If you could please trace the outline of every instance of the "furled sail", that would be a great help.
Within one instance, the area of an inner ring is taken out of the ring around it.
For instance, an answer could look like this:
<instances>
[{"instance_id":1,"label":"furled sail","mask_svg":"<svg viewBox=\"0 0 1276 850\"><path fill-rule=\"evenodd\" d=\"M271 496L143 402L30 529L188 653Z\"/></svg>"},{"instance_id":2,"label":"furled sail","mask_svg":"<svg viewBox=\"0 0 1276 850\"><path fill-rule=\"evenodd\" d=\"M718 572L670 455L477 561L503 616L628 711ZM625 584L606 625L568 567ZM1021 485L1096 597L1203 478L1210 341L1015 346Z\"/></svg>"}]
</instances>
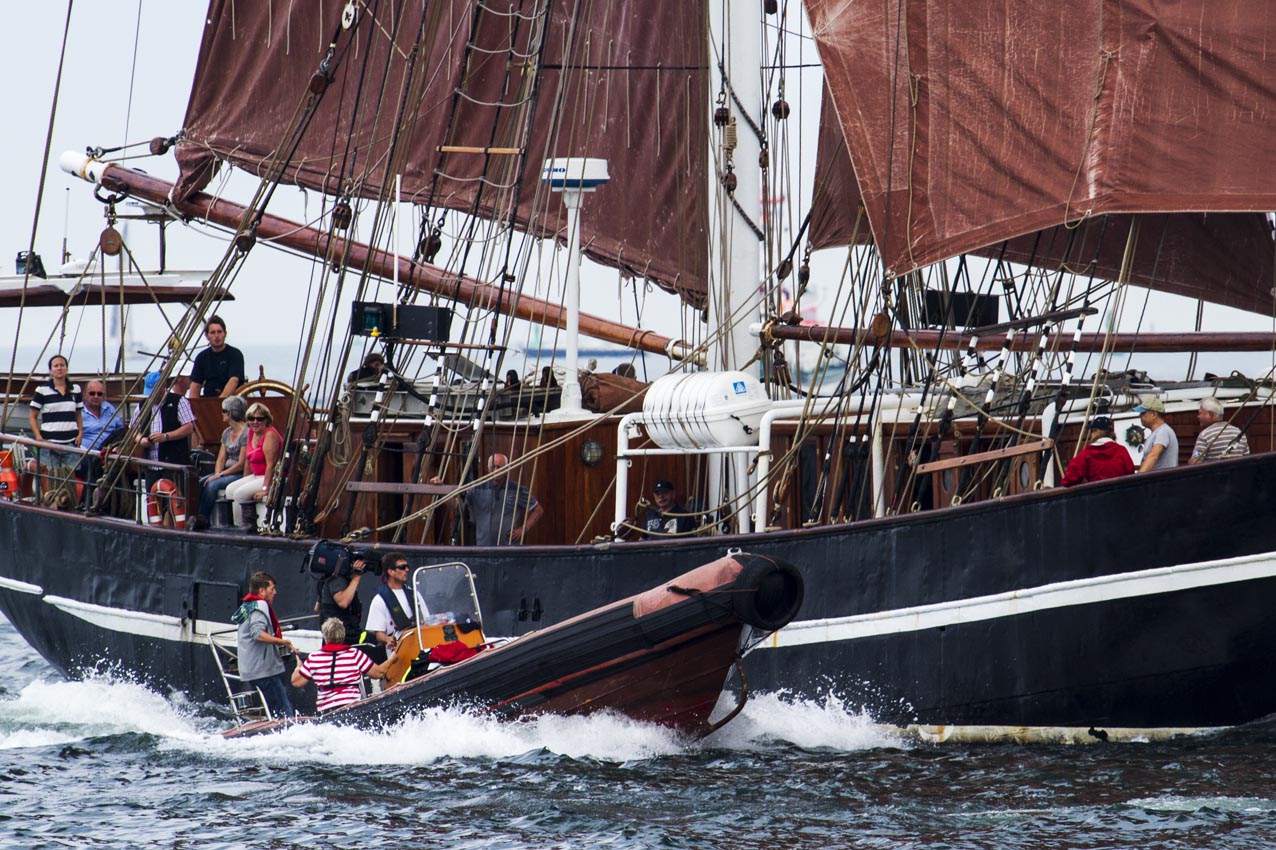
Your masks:
<instances>
[{"instance_id":1,"label":"furled sail","mask_svg":"<svg viewBox=\"0 0 1276 850\"><path fill-rule=\"evenodd\" d=\"M540 187L539 170L546 157L585 156L608 159L612 182L584 202L582 248L590 257L655 281L697 307L704 303L707 268L706 142L708 109L705 17L699 5L670 0L630 3L553 0L538 2L479 3L474 0L406 0L360 3L353 28L340 28L346 0L265 4L212 0L181 141L179 197L205 187L220 161L263 175L282 162L282 180L335 195L378 198L394 174L402 174L404 198L435 212L443 208L475 213L543 236L561 233L565 221L560 200ZM329 83L295 150L287 134L331 45Z\"/></svg>"},{"instance_id":2,"label":"furled sail","mask_svg":"<svg viewBox=\"0 0 1276 850\"><path fill-rule=\"evenodd\" d=\"M1265 314L1273 313L1272 237L1263 216L1219 214L1276 210L1276 178L1268 136L1276 110L1276 71L1267 59L1267 46L1276 34L1276 12L1235 0L1207 4L1092 0L1079 6L1030 0L1018 3L856 2L807 1L837 121L822 131L818 186L828 187L811 218L814 244L846 244L856 198L838 197L838 187L855 186L886 264L895 274L1007 240L1005 259L1082 268L1093 259L1109 277L1120 265L1125 221L1101 218L1109 213L1196 213L1143 217L1132 281ZM1067 232L1059 225L1085 223Z\"/></svg>"}]
</instances>

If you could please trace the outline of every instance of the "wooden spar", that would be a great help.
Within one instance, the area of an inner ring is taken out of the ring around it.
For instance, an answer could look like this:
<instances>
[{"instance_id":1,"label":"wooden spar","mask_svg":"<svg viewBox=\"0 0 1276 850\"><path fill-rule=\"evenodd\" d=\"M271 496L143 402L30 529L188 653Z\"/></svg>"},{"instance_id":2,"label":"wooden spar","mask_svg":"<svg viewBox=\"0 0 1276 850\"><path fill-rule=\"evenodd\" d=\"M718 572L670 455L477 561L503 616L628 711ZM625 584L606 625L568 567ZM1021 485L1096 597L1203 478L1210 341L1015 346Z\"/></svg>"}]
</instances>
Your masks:
<instances>
[{"instance_id":1,"label":"wooden spar","mask_svg":"<svg viewBox=\"0 0 1276 850\"><path fill-rule=\"evenodd\" d=\"M1224 352L1269 351L1276 349L1276 332L1185 332L1181 333L1119 333L1111 335L1088 333L1080 335L1076 350L1090 352L1105 350L1122 353ZM791 326L774 324L763 329L763 335L777 340L855 345L876 343L878 338L871 330L859 328L839 328L820 326ZM967 349L970 332L919 329L907 331L894 330L886 344L893 348L917 348L924 351ZM1040 334L1016 334L1008 346L1015 351L1034 351ZM1006 341L1001 335L978 338L975 347L979 350L1000 349ZM1066 339L1071 334L1061 333Z\"/></svg>"},{"instance_id":2,"label":"wooden spar","mask_svg":"<svg viewBox=\"0 0 1276 850\"><path fill-rule=\"evenodd\" d=\"M496 310L504 315L558 328L566 327L566 311L562 305L500 289L472 278L403 257L398 259L398 279L445 298L453 298L471 307ZM182 215L191 216L237 231L249 210L245 207L201 192L178 205L169 200L173 184L114 164L105 165L76 154L63 155L62 169L114 191L126 191L135 197L172 208ZM580 334L642 351L684 360L693 348L688 343L584 313L580 315ZM329 257L330 236L324 231L264 213L256 230L257 238L315 257ZM361 243L337 238L331 254L339 263L389 280L394 277L394 255Z\"/></svg>"},{"instance_id":3,"label":"wooden spar","mask_svg":"<svg viewBox=\"0 0 1276 850\"><path fill-rule=\"evenodd\" d=\"M189 303L207 295L206 291L197 286L185 285L127 285L123 287L107 283L106 287L96 282L81 285L73 295L52 284L43 283L35 284L36 278L32 278L33 284L27 287L25 297L21 289L0 289L0 309L18 307L108 306L161 303ZM218 289L214 296L218 300L235 300L225 289Z\"/></svg>"}]
</instances>

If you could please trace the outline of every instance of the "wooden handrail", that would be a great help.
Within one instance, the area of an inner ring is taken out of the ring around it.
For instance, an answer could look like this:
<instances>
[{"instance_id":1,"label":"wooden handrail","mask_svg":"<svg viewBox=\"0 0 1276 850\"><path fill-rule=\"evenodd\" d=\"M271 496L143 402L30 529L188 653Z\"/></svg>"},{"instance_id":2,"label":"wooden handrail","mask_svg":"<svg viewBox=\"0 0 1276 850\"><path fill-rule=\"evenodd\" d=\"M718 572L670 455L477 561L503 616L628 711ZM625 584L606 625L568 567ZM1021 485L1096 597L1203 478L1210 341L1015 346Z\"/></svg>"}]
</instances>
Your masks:
<instances>
[{"instance_id":1,"label":"wooden handrail","mask_svg":"<svg viewBox=\"0 0 1276 850\"><path fill-rule=\"evenodd\" d=\"M385 494L423 494L444 495L456 489L455 485L440 484L397 482L378 482L352 481L345 484L346 492L361 492Z\"/></svg>"},{"instance_id":2,"label":"wooden handrail","mask_svg":"<svg viewBox=\"0 0 1276 850\"><path fill-rule=\"evenodd\" d=\"M920 464L917 468L917 473L922 474L967 466L979 463L1050 450L1054 447L1054 440L1049 437L1039 440L1010 447L971 454Z\"/></svg>"}]
</instances>

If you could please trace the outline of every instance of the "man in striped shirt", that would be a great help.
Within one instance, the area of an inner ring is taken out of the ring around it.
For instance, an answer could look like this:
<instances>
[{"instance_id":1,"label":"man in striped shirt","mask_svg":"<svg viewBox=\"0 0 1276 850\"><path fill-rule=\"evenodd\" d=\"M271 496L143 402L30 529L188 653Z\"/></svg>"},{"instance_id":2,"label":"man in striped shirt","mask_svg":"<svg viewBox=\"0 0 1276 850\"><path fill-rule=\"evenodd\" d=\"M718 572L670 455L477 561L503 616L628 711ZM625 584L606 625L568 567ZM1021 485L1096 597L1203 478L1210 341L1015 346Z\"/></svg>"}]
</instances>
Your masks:
<instances>
[{"instance_id":1,"label":"man in striped shirt","mask_svg":"<svg viewBox=\"0 0 1276 850\"><path fill-rule=\"evenodd\" d=\"M340 619L328 618L320 628L325 642L321 649L310 654L293 672L291 681L294 687L304 687L308 681L313 681L318 689L316 708L320 714L357 701L361 698L360 684L364 676L383 679L393 656L386 662L374 665L369 657L359 650L345 644L346 630Z\"/></svg>"},{"instance_id":2,"label":"man in striped shirt","mask_svg":"<svg viewBox=\"0 0 1276 850\"><path fill-rule=\"evenodd\" d=\"M1216 460L1225 457L1236 457L1248 455L1250 451L1247 439L1241 430L1234 425L1223 420L1224 408L1216 396L1201 400L1198 410L1198 420L1202 426L1195 443L1193 452L1188 462L1194 464Z\"/></svg>"}]
</instances>

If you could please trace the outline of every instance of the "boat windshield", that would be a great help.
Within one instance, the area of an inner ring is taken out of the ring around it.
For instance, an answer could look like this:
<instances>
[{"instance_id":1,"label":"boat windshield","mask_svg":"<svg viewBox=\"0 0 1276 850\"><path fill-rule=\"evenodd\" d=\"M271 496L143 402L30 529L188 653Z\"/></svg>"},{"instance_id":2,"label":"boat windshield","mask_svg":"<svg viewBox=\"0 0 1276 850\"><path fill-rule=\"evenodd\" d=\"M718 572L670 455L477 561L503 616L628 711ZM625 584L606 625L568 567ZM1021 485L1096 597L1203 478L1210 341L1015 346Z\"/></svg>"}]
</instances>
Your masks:
<instances>
[{"instance_id":1,"label":"boat windshield","mask_svg":"<svg viewBox=\"0 0 1276 850\"><path fill-rule=\"evenodd\" d=\"M451 623L481 625L481 610L478 602L471 572L465 564L456 562L416 567L413 573L413 584L417 597L423 604L417 606L418 614L418 626L424 626Z\"/></svg>"}]
</instances>

